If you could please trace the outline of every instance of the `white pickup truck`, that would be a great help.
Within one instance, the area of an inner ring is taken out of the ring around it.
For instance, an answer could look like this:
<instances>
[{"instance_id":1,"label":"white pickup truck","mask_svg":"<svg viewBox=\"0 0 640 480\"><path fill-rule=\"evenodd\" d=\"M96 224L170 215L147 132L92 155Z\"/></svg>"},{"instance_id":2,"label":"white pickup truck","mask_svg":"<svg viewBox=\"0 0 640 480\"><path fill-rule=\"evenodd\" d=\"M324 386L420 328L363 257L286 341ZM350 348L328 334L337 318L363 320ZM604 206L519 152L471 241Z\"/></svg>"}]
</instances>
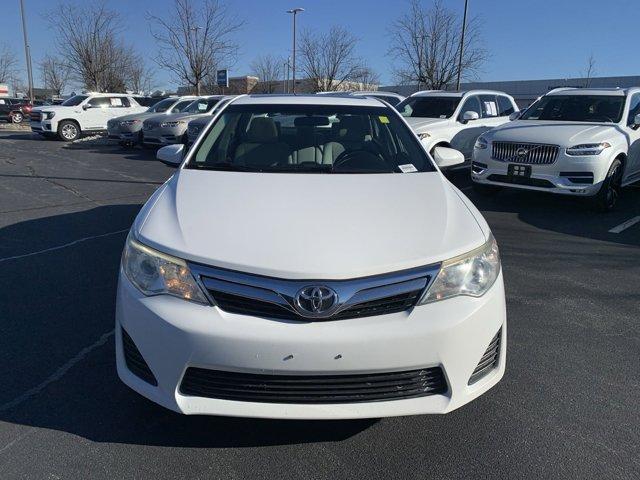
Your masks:
<instances>
[{"instance_id":1,"label":"white pickup truck","mask_svg":"<svg viewBox=\"0 0 640 480\"><path fill-rule=\"evenodd\" d=\"M60 105L38 107L33 109L30 116L30 123L32 131L45 136L57 137L64 141L73 141L79 138L82 134L107 131L107 121L112 118L134 113L144 112L148 109L138 104L134 97L126 94L93 93L72 96Z\"/></svg>"}]
</instances>

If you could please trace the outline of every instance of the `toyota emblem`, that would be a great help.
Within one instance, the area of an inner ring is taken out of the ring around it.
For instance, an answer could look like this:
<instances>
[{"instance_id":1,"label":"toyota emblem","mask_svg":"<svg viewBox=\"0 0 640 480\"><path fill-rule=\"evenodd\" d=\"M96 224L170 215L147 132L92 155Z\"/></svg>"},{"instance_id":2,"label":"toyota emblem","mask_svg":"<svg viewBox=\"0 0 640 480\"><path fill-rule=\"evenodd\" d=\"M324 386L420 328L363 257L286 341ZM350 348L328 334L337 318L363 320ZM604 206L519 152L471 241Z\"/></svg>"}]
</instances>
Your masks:
<instances>
[{"instance_id":1,"label":"toyota emblem","mask_svg":"<svg viewBox=\"0 0 640 480\"><path fill-rule=\"evenodd\" d=\"M326 286L307 286L298 291L295 298L295 306L297 311L302 315L308 317L325 317L330 315L335 311L338 306L338 295L334 290Z\"/></svg>"}]
</instances>

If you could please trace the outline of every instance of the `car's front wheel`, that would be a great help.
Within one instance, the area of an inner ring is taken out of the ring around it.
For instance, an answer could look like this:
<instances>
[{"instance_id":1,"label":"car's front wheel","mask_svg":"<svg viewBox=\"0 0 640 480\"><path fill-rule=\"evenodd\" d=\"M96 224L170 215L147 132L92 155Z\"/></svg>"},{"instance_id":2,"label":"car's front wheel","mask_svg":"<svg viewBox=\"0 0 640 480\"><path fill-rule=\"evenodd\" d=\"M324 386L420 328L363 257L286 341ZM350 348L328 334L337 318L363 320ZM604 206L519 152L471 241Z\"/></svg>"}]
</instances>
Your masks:
<instances>
[{"instance_id":1,"label":"car's front wheel","mask_svg":"<svg viewBox=\"0 0 640 480\"><path fill-rule=\"evenodd\" d=\"M12 123L17 124L18 124L22 123L24 119L24 115L20 112L14 112L13 114L12 112L11 119Z\"/></svg>"},{"instance_id":2,"label":"car's front wheel","mask_svg":"<svg viewBox=\"0 0 640 480\"><path fill-rule=\"evenodd\" d=\"M71 121L61 121L58 127L58 135L63 141L70 142L77 140L80 136L80 130L78 126L75 122Z\"/></svg>"},{"instance_id":3,"label":"car's front wheel","mask_svg":"<svg viewBox=\"0 0 640 480\"><path fill-rule=\"evenodd\" d=\"M619 198L621 187L623 170L623 166L620 159L615 159L612 163L605 179L602 183L601 187L597 194L593 198L593 202L596 209L602 212L608 212L613 210L616 206Z\"/></svg>"}]
</instances>

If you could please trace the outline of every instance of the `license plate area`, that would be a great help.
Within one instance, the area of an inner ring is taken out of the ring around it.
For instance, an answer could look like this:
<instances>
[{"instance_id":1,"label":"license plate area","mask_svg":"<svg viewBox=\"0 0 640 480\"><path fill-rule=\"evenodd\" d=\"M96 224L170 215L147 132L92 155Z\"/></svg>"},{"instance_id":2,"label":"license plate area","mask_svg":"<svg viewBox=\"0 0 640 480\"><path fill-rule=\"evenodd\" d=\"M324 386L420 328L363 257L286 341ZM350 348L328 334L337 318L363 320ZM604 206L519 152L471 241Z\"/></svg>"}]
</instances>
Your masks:
<instances>
[{"instance_id":1,"label":"license plate area","mask_svg":"<svg viewBox=\"0 0 640 480\"><path fill-rule=\"evenodd\" d=\"M509 164L508 167L507 173L510 178L516 181L519 179L531 178L531 165Z\"/></svg>"}]
</instances>

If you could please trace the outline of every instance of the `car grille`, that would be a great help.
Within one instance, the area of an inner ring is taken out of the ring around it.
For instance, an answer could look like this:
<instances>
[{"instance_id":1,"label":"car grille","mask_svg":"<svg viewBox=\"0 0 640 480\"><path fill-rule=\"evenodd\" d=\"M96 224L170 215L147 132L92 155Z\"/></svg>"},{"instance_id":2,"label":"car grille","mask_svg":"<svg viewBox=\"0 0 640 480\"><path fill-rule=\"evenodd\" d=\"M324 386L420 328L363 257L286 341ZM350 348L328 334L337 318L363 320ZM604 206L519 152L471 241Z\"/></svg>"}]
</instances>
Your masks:
<instances>
[{"instance_id":1,"label":"car grille","mask_svg":"<svg viewBox=\"0 0 640 480\"><path fill-rule=\"evenodd\" d=\"M492 142L492 159L514 163L533 164L550 164L554 163L558 155L559 147L555 145L524 143L500 142Z\"/></svg>"},{"instance_id":2,"label":"car grille","mask_svg":"<svg viewBox=\"0 0 640 480\"><path fill-rule=\"evenodd\" d=\"M427 368L409 371L365 374L335 375L270 375L229 372L190 367L185 373L180 386L180 394L229 400L271 403L302 403L311 404L334 403L352 403L404 399L446 393L447 384L441 367Z\"/></svg>"},{"instance_id":3,"label":"car grille","mask_svg":"<svg viewBox=\"0 0 640 480\"><path fill-rule=\"evenodd\" d=\"M230 313L266 318L303 321L340 320L381 315L407 311L415 306L439 270L439 265L434 265L381 275L345 280L330 281L316 280L292 280L261 276L192 264L190 267L220 309ZM335 293L333 306L325 312L313 313L300 308L300 295L303 290L319 286Z\"/></svg>"},{"instance_id":4,"label":"car grille","mask_svg":"<svg viewBox=\"0 0 640 480\"><path fill-rule=\"evenodd\" d=\"M42 118L42 114L39 112L32 112L30 115L30 120L33 122L41 122Z\"/></svg>"},{"instance_id":5,"label":"car grille","mask_svg":"<svg viewBox=\"0 0 640 480\"><path fill-rule=\"evenodd\" d=\"M470 385L478 381L496 367L498 363L500 355L501 337L502 329L500 329L490 343L471 376L468 383Z\"/></svg>"},{"instance_id":6,"label":"car grille","mask_svg":"<svg viewBox=\"0 0 640 480\"><path fill-rule=\"evenodd\" d=\"M159 127L159 123L155 122L153 122L145 121L143 124L143 130L148 131L152 130Z\"/></svg>"},{"instance_id":7,"label":"car grille","mask_svg":"<svg viewBox=\"0 0 640 480\"><path fill-rule=\"evenodd\" d=\"M157 381L143 357L138 349L132 339L124 329L121 329L123 351L127 367L132 373L148 383L157 387Z\"/></svg>"}]
</instances>

